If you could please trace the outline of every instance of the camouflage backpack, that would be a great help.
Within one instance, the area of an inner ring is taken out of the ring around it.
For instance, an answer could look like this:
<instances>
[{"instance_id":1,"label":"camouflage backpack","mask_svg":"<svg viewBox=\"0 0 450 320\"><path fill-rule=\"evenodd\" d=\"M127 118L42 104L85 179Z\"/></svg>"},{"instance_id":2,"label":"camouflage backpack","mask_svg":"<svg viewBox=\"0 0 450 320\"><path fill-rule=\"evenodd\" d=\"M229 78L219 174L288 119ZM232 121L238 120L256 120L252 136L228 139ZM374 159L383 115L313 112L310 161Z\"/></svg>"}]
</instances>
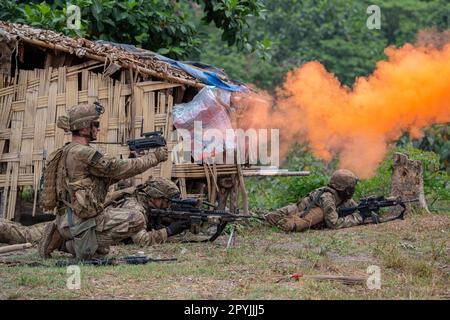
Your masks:
<instances>
[{"instance_id":1,"label":"camouflage backpack","mask_svg":"<svg viewBox=\"0 0 450 320\"><path fill-rule=\"evenodd\" d=\"M41 178L41 182L39 204L41 208L45 211L53 211L58 205L59 199L58 195L60 192L61 187L58 178L58 170L60 170L60 160L65 158L69 149L67 144L63 147L58 149L51 153L47 161Z\"/></svg>"}]
</instances>

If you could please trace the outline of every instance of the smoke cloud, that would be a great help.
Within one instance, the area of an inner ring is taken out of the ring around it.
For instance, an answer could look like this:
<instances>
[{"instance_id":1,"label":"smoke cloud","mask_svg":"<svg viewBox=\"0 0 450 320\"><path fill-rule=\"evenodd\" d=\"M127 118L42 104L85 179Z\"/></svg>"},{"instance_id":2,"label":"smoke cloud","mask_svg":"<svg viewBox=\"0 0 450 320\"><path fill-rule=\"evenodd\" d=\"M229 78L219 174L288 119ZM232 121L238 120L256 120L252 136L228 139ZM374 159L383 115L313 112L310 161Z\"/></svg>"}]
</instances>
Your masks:
<instances>
[{"instance_id":1,"label":"smoke cloud","mask_svg":"<svg viewBox=\"0 0 450 320\"><path fill-rule=\"evenodd\" d=\"M352 170L362 178L370 177L384 157L390 143L399 139L403 133L408 132L414 138L420 137L424 128L430 125L450 122L450 44L435 45L425 39L432 38L429 33L415 46L408 44L400 48L389 47L384 51L389 59L377 63L375 70L371 76L357 78L352 88L344 86L317 61L310 62L288 73L286 80L282 88L278 89L275 101L265 92L254 93L246 97L241 97L239 104L245 106L244 116L240 118L240 124L245 127L262 128L280 128L281 154L286 152L294 142L307 143L316 156L326 160L338 157L340 167Z\"/></svg>"}]
</instances>

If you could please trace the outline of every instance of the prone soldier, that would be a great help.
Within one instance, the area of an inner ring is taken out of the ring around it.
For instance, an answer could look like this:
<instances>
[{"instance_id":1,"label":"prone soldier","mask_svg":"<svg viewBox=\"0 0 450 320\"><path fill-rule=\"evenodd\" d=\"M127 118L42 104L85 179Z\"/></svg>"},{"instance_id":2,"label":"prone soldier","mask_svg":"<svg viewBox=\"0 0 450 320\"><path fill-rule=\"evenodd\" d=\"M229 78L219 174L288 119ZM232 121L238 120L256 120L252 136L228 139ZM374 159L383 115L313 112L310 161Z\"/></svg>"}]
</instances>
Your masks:
<instances>
[{"instance_id":1,"label":"prone soldier","mask_svg":"<svg viewBox=\"0 0 450 320\"><path fill-rule=\"evenodd\" d=\"M307 196L300 200L295 204L291 204L265 215L265 219L269 224L278 226L287 232L300 232L323 223L329 228L336 229L349 227L362 224L365 219L357 212L340 218L338 211L341 208L345 208L357 206L357 204L352 198L359 178L351 171L344 169L340 169L333 173L328 186L322 187L310 192Z\"/></svg>"},{"instance_id":2,"label":"prone soldier","mask_svg":"<svg viewBox=\"0 0 450 320\"><path fill-rule=\"evenodd\" d=\"M48 223L40 223L30 226L25 226L19 223L15 222L6 219L0 218L0 243L14 244L27 243L38 244L38 243L42 237L45 228Z\"/></svg>"}]
</instances>

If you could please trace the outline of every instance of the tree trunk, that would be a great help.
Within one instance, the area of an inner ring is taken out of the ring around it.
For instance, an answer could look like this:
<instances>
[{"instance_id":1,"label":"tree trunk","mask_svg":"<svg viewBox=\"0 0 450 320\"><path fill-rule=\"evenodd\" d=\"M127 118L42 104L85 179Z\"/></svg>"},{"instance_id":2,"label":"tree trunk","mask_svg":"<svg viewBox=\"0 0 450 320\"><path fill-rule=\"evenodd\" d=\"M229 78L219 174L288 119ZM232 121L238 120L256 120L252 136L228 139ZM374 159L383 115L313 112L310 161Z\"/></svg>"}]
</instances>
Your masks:
<instances>
[{"instance_id":1,"label":"tree trunk","mask_svg":"<svg viewBox=\"0 0 450 320\"><path fill-rule=\"evenodd\" d=\"M409 211L412 207L422 209L429 213L424 193L423 170L422 161L410 160L406 154L398 153L394 153L394 160L391 184L391 196L400 197L404 200L415 199L419 199L419 202L411 203L407 203L407 211ZM400 208L396 208L396 210L401 210Z\"/></svg>"}]
</instances>

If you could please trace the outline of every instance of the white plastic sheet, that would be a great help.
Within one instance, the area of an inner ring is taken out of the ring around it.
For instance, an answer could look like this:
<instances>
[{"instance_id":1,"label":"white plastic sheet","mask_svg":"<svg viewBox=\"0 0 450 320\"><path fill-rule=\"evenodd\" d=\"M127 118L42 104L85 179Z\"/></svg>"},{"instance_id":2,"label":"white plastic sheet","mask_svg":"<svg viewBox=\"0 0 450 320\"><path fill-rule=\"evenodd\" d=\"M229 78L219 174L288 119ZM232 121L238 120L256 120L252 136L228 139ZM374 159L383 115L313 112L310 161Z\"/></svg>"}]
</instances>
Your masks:
<instances>
[{"instance_id":1,"label":"white plastic sheet","mask_svg":"<svg viewBox=\"0 0 450 320\"><path fill-rule=\"evenodd\" d=\"M204 161L207 159L222 153L226 150L235 149L234 137L229 133L233 130L229 114L231 93L214 87L205 87L196 95L192 101L174 106L173 116L174 118L174 125L179 134L184 132L183 136L189 131L192 158L197 162Z\"/></svg>"}]
</instances>

